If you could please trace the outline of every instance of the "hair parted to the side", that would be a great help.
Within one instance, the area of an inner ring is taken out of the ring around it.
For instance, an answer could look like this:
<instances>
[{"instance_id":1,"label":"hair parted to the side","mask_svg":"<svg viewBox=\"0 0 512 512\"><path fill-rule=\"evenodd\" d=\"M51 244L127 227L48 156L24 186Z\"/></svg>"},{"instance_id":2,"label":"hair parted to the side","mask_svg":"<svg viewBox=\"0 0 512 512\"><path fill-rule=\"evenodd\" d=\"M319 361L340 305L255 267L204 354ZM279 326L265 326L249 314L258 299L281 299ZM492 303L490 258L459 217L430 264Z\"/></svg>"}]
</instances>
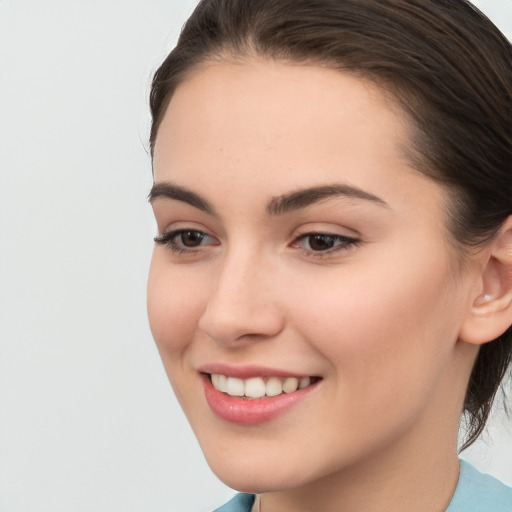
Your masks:
<instances>
[{"instance_id":1,"label":"hair parted to the side","mask_svg":"<svg viewBox=\"0 0 512 512\"><path fill-rule=\"evenodd\" d=\"M448 205L450 234L461 251L491 238L512 212L512 48L510 43L480 11L466 0L202 0L183 28L177 45L154 75L150 99L152 118L150 145L153 154L159 124L176 87L199 65L208 61L256 56L294 63L316 63L351 73L372 81L388 92L411 120L411 161L419 171L444 184L451 190L452 204ZM464 405L467 423L466 448L476 439L484 428L495 396L510 365L512 354L512 327L501 336L482 346L471 376Z\"/></svg>"}]
</instances>

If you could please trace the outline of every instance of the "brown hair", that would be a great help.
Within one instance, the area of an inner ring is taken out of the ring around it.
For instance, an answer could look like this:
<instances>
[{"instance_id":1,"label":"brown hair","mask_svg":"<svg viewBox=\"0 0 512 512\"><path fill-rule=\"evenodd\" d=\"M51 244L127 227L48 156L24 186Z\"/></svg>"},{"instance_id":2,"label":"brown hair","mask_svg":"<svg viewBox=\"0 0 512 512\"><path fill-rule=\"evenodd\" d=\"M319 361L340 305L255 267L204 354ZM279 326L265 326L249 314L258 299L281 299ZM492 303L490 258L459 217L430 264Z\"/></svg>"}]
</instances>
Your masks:
<instances>
[{"instance_id":1,"label":"brown hair","mask_svg":"<svg viewBox=\"0 0 512 512\"><path fill-rule=\"evenodd\" d=\"M150 99L153 122L150 137L150 146L153 151L159 124L175 89L195 67L206 61L255 55L294 63L314 62L352 73L373 81L389 92L412 121L412 160L418 170L450 188L452 201L449 206L450 232L454 241L462 248L477 245L492 237L512 212L512 45L477 8L465 0L202 0L183 28L177 45L154 75ZM470 379L464 405L467 422L467 436L464 448L470 445L483 430L495 396L510 364L512 356L512 327L501 336L482 346Z\"/></svg>"}]
</instances>

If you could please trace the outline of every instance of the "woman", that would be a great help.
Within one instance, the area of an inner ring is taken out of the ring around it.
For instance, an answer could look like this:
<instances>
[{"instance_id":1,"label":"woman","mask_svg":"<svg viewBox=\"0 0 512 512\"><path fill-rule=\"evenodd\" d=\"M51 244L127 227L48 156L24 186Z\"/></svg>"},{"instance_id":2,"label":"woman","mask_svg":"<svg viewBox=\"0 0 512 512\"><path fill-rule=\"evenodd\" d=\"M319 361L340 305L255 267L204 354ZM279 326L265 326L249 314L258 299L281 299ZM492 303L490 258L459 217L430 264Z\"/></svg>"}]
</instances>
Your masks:
<instances>
[{"instance_id":1,"label":"woman","mask_svg":"<svg viewBox=\"0 0 512 512\"><path fill-rule=\"evenodd\" d=\"M467 447L482 432L495 394L509 366L512 348L512 53L510 44L478 10L462 0L202 0L185 26L177 46L155 74L151 98L153 121L151 140L155 183L150 195L159 229L147 288L150 324L169 378L213 471L228 485L243 492L221 511L461 511L512 511L512 490L457 459L457 434L462 414L467 419Z\"/></svg>"}]
</instances>

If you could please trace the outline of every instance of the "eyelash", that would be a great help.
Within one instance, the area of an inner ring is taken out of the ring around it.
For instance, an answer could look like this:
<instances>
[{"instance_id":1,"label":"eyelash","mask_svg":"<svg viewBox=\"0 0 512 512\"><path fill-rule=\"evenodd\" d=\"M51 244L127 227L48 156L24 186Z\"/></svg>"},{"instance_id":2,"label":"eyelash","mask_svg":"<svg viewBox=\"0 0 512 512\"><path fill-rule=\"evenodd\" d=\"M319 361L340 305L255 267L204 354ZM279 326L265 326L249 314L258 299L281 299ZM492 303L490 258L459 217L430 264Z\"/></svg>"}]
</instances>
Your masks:
<instances>
[{"instance_id":1,"label":"eyelash","mask_svg":"<svg viewBox=\"0 0 512 512\"><path fill-rule=\"evenodd\" d=\"M316 251L312 249L308 249L300 248L310 256L316 258L325 258L344 251L348 251L356 247L360 244L360 240L355 238L337 234L322 232L312 232L301 235L295 239L291 246L297 247L302 242L308 239L310 239L309 245L311 246L311 237L324 237L330 239L333 243L340 242L336 245L323 251Z\"/></svg>"},{"instance_id":2,"label":"eyelash","mask_svg":"<svg viewBox=\"0 0 512 512\"><path fill-rule=\"evenodd\" d=\"M291 245L298 248L304 252L310 257L317 258L325 258L339 252L351 250L360 244L360 240L355 238L336 234L320 232L311 232L298 236ZM191 254L197 252L201 245L194 247L188 247L178 244L175 240L177 237L186 233L193 233L203 238L213 238L203 231L191 229L180 229L165 233L154 238L155 243L162 245L166 245L174 254ZM339 242L339 244L327 249L323 251L316 251L312 249L306 249L300 246L301 242L313 237L324 237L329 239L334 243Z\"/></svg>"},{"instance_id":3,"label":"eyelash","mask_svg":"<svg viewBox=\"0 0 512 512\"><path fill-rule=\"evenodd\" d=\"M202 231L193 229L178 229L180 230L175 230L165 233L154 238L154 242L158 244L165 245L175 254L192 253L196 252L200 246L194 247L188 247L180 245L174 241L175 238L186 233L192 233L199 234L202 238L206 237L211 238L208 234Z\"/></svg>"}]
</instances>

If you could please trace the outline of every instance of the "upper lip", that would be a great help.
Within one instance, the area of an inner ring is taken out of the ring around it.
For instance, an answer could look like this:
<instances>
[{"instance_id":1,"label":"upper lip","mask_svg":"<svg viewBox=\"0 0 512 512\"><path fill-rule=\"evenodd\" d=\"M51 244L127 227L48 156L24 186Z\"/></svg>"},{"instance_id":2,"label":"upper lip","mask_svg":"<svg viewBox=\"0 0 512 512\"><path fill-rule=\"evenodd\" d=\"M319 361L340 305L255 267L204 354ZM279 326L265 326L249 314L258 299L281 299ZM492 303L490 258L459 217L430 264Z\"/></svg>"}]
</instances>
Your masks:
<instances>
[{"instance_id":1,"label":"upper lip","mask_svg":"<svg viewBox=\"0 0 512 512\"><path fill-rule=\"evenodd\" d=\"M236 366L224 363L212 363L201 366L198 371L202 373L224 375L228 377L234 377L242 379L247 379L255 377L294 377L298 378L312 376L309 374L305 374L287 370L251 365Z\"/></svg>"}]
</instances>

